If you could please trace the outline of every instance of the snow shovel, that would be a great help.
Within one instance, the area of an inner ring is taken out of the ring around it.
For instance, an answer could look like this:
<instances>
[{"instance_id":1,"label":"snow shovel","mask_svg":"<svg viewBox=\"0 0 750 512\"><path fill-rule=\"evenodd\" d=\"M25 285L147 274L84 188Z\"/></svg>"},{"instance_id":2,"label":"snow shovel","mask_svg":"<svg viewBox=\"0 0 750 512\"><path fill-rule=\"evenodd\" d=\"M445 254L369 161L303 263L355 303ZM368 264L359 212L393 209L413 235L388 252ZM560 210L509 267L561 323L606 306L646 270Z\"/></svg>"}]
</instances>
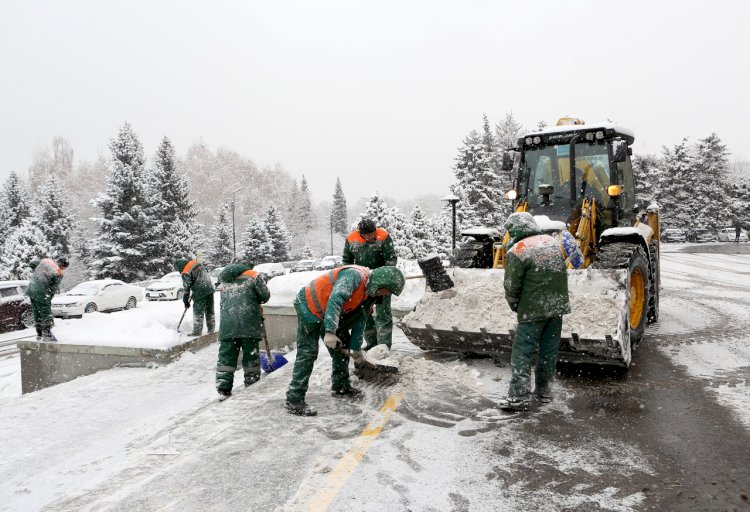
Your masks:
<instances>
[{"instance_id":1,"label":"snow shovel","mask_svg":"<svg viewBox=\"0 0 750 512\"><path fill-rule=\"evenodd\" d=\"M263 334L263 338L265 353L260 352L260 358L261 368L265 373L270 373L287 364L288 360L281 354L272 354L266 330L263 309L261 308Z\"/></svg>"},{"instance_id":2,"label":"snow shovel","mask_svg":"<svg viewBox=\"0 0 750 512\"><path fill-rule=\"evenodd\" d=\"M190 306L188 306L190 305L186 306L182 314L177 326L177 330L178 334L182 334L180 332L180 327L182 322L184 318L186 313Z\"/></svg>"}]
</instances>

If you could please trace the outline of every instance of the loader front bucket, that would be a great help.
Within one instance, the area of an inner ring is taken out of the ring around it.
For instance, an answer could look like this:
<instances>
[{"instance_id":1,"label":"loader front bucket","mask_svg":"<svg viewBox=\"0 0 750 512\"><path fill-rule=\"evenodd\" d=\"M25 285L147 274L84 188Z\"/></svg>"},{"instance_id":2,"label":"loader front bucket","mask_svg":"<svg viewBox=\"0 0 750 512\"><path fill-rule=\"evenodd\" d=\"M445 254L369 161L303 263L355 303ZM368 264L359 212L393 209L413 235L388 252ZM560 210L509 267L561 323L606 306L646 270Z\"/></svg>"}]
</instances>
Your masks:
<instances>
[{"instance_id":1,"label":"loader front bucket","mask_svg":"<svg viewBox=\"0 0 750 512\"><path fill-rule=\"evenodd\" d=\"M504 269L467 269L455 268L451 273L455 286L451 289L435 293L428 290L412 312L403 319L400 326L409 340L421 348L469 353L500 354L511 350L517 322L516 314L510 310L504 295L503 281ZM568 270L571 313L564 316L559 361L587 362L629 366L630 362L629 286L627 270L602 269Z\"/></svg>"}]
</instances>

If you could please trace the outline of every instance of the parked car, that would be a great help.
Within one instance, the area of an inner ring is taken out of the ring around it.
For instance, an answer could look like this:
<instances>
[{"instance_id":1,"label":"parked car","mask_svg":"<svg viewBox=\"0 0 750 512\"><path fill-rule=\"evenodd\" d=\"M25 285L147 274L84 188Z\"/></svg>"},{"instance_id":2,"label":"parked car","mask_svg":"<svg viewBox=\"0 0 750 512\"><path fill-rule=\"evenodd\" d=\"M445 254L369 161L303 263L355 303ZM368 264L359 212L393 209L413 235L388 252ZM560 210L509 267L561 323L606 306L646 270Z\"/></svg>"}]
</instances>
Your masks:
<instances>
[{"instance_id":1,"label":"parked car","mask_svg":"<svg viewBox=\"0 0 750 512\"><path fill-rule=\"evenodd\" d=\"M291 273L297 272L308 271L313 270L316 261L311 259L307 259L305 260L301 260L296 263L289 271Z\"/></svg>"},{"instance_id":2,"label":"parked car","mask_svg":"<svg viewBox=\"0 0 750 512\"><path fill-rule=\"evenodd\" d=\"M331 255L329 256L325 256L314 265L314 270L326 270L335 268L342 264L342 260L340 256L335 256Z\"/></svg>"},{"instance_id":3,"label":"parked car","mask_svg":"<svg viewBox=\"0 0 750 512\"><path fill-rule=\"evenodd\" d=\"M34 321L30 302L25 293L28 281L23 280L19 281L0 281L0 327L10 327L14 326L25 327L30 327L34 326Z\"/></svg>"},{"instance_id":4,"label":"parked car","mask_svg":"<svg viewBox=\"0 0 750 512\"><path fill-rule=\"evenodd\" d=\"M684 230L676 228L669 228L671 229L666 229L662 232L661 239L664 242L686 242L686 235Z\"/></svg>"},{"instance_id":5,"label":"parked car","mask_svg":"<svg viewBox=\"0 0 750 512\"><path fill-rule=\"evenodd\" d=\"M281 275L285 274L285 270L282 263L263 263L254 266L253 270L266 275L268 279Z\"/></svg>"},{"instance_id":6,"label":"parked car","mask_svg":"<svg viewBox=\"0 0 750 512\"><path fill-rule=\"evenodd\" d=\"M715 242L717 238L716 235L707 229L703 228L698 228L694 229L688 230L687 235L687 241L696 243Z\"/></svg>"},{"instance_id":7,"label":"parked car","mask_svg":"<svg viewBox=\"0 0 750 512\"><path fill-rule=\"evenodd\" d=\"M184 294L184 287L182 277L180 272L172 272L165 275L158 280L146 286L145 298L148 300L181 300Z\"/></svg>"},{"instance_id":8,"label":"parked car","mask_svg":"<svg viewBox=\"0 0 750 512\"><path fill-rule=\"evenodd\" d=\"M137 286L131 285L119 280L109 279L104 279L84 282L76 286L67 292L56 296L52 299L52 310L53 316L62 317L82 316L83 314L98 311L108 311L122 309L131 309L137 306L138 301L143 300L143 289Z\"/></svg>"},{"instance_id":9,"label":"parked car","mask_svg":"<svg viewBox=\"0 0 750 512\"><path fill-rule=\"evenodd\" d=\"M717 234L717 238L719 242L734 242L736 238L736 230L733 226L728 228L724 228L719 230ZM748 242L748 234L743 228L740 233L739 242Z\"/></svg>"}]
</instances>

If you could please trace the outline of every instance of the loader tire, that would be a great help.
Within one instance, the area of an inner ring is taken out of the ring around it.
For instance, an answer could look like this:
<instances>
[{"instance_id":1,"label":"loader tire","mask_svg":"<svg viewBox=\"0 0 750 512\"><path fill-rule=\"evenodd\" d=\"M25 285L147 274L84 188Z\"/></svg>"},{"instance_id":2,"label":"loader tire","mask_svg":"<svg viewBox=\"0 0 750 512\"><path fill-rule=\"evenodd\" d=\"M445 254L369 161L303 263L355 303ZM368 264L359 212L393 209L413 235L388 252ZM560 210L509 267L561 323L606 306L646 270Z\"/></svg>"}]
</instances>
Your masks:
<instances>
[{"instance_id":1,"label":"loader tire","mask_svg":"<svg viewBox=\"0 0 750 512\"><path fill-rule=\"evenodd\" d=\"M629 304L630 340L631 350L635 350L640 342L644 332L651 300L650 295L651 287L650 282L649 261L642 247L631 243L623 242L617 242L602 246L601 245L592 268L607 269L628 269L629 274L630 292Z\"/></svg>"},{"instance_id":2,"label":"loader tire","mask_svg":"<svg viewBox=\"0 0 750 512\"><path fill-rule=\"evenodd\" d=\"M463 243L457 248L454 260L454 266L461 268L492 268L492 254L493 240L481 241L474 239Z\"/></svg>"}]
</instances>

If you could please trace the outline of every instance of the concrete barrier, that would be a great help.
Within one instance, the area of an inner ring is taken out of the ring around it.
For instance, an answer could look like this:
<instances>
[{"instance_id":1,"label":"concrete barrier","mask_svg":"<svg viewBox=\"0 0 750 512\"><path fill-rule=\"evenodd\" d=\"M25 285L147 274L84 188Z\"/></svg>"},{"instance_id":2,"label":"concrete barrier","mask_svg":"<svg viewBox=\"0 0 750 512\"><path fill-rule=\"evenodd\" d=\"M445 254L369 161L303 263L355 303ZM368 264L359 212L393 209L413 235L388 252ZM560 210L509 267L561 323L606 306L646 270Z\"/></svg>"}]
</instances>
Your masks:
<instances>
[{"instance_id":1,"label":"concrete barrier","mask_svg":"<svg viewBox=\"0 0 750 512\"><path fill-rule=\"evenodd\" d=\"M21 359L22 394L35 391L72 380L78 377L92 374L98 371L118 367L140 367L170 363L185 351L200 348L217 341L217 334L213 333L191 339L183 343L164 350L156 349L83 345L29 341L18 342Z\"/></svg>"}]
</instances>

